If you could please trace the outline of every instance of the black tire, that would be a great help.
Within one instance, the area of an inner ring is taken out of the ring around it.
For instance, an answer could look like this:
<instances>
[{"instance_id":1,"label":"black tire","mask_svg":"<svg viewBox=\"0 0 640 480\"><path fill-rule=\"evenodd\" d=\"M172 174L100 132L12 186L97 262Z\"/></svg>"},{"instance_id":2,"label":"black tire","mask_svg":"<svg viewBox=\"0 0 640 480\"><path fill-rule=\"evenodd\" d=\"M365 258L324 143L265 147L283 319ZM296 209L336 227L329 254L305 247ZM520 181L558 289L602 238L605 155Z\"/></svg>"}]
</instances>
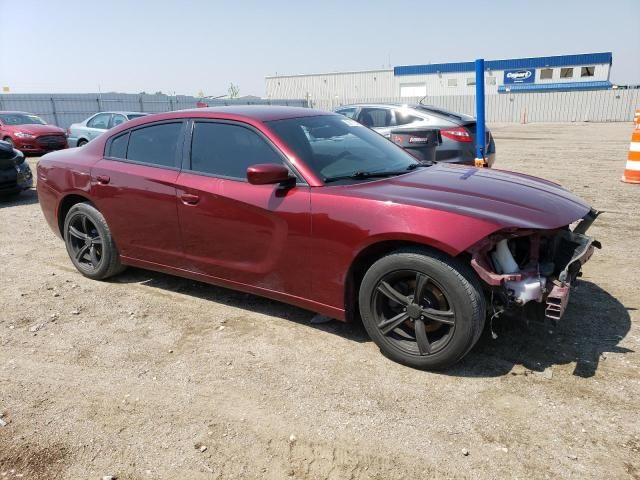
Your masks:
<instances>
[{"instance_id":1,"label":"black tire","mask_svg":"<svg viewBox=\"0 0 640 480\"><path fill-rule=\"evenodd\" d=\"M486 312L485 301L477 275L465 264L459 260L429 249L411 248L396 251L376 261L365 274L359 292L359 307L364 326L371 338L388 358L413 368L433 370L445 369L459 361L475 345L483 330ZM413 300L418 295L418 302Z\"/></svg>"},{"instance_id":2,"label":"black tire","mask_svg":"<svg viewBox=\"0 0 640 480\"><path fill-rule=\"evenodd\" d=\"M77 141L77 147L81 147L87 144L88 142L88 141L84 139L81 139Z\"/></svg>"},{"instance_id":3,"label":"black tire","mask_svg":"<svg viewBox=\"0 0 640 480\"><path fill-rule=\"evenodd\" d=\"M71 260L80 273L89 278L99 280L106 279L123 271L125 267L121 264L118 250L107 223L102 214L92 205L88 203L79 203L72 206L65 217L64 228L64 238L67 250Z\"/></svg>"},{"instance_id":4,"label":"black tire","mask_svg":"<svg viewBox=\"0 0 640 480\"><path fill-rule=\"evenodd\" d=\"M15 148L15 144L11 138L10 137L6 137L2 140L10 144L12 148Z\"/></svg>"}]
</instances>

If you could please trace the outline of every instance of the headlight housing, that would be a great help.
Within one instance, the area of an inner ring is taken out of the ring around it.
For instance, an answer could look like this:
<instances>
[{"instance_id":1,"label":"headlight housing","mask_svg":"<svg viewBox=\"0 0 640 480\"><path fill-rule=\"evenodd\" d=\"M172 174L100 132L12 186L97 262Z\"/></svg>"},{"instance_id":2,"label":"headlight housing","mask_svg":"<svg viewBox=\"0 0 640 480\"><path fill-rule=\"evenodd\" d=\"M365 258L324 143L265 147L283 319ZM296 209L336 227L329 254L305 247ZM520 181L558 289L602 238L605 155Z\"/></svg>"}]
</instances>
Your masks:
<instances>
[{"instance_id":1,"label":"headlight housing","mask_svg":"<svg viewBox=\"0 0 640 480\"><path fill-rule=\"evenodd\" d=\"M23 132L16 132L14 135L19 138L26 139L34 139L36 138L35 135L29 133Z\"/></svg>"}]
</instances>

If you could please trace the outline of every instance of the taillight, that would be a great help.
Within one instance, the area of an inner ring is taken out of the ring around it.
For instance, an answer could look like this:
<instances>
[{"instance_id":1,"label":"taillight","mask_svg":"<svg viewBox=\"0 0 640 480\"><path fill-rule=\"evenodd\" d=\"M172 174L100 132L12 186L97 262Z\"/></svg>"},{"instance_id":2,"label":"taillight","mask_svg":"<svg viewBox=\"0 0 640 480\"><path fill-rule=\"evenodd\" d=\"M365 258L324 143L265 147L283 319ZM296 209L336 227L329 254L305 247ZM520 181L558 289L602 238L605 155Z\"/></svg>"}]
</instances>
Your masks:
<instances>
[{"instance_id":1,"label":"taillight","mask_svg":"<svg viewBox=\"0 0 640 480\"><path fill-rule=\"evenodd\" d=\"M467 143L473 141L469 133L465 128L461 127L456 127L454 128L448 128L440 130L442 136L458 142L463 142Z\"/></svg>"}]
</instances>

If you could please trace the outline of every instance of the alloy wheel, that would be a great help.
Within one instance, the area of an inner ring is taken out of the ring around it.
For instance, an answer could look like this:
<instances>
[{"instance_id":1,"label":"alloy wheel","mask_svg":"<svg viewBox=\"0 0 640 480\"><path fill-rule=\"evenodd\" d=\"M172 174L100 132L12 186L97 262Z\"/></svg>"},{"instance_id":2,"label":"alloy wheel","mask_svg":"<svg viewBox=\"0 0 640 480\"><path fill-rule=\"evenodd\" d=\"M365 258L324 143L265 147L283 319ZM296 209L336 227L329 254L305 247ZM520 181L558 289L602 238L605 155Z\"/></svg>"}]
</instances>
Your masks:
<instances>
[{"instance_id":1,"label":"alloy wheel","mask_svg":"<svg viewBox=\"0 0 640 480\"><path fill-rule=\"evenodd\" d=\"M456 323L456 313L446 291L437 281L421 272L410 270L400 270L388 273L380 279L373 294L372 305L377 327L388 342L406 353L423 356L432 355L442 350L452 338Z\"/></svg>"},{"instance_id":2,"label":"alloy wheel","mask_svg":"<svg viewBox=\"0 0 640 480\"><path fill-rule=\"evenodd\" d=\"M88 271L94 271L99 268L103 260L103 240L96 226L90 217L81 213L76 213L68 224L67 235L67 241L70 248L70 252L77 266Z\"/></svg>"}]
</instances>

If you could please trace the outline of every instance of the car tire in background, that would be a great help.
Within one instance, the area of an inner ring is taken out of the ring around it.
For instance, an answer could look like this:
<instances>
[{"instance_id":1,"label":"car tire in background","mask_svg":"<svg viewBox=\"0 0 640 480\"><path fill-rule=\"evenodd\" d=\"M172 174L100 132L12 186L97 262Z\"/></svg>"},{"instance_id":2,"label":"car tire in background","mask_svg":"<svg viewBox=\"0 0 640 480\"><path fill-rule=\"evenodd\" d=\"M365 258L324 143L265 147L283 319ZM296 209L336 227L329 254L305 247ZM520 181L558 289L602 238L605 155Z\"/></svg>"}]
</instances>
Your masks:
<instances>
[{"instance_id":1,"label":"car tire in background","mask_svg":"<svg viewBox=\"0 0 640 480\"><path fill-rule=\"evenodd\" d=\"M15 145L13 141L10 137L6 137L2 139L2 140L8 143L13 148L15 148Z\"/></svg>"},{"instance_id":2,"label":"car tire in background","mask_svg":"<svg viewBox=\"0 0 640 480\"><path fill-rule=\"evenodd\" d=\"M72 262L79 272L90 279L101 280L106 279L123 271L125 267L121 264L119 253L104 216L92 205L88 203L78 203L70 208L65 218L64 225L64 237L66 248Z\"/></svg>"},{"instance_id":3,"label":"car tire in background","mask_svg":"<svg viewBox=\"0 0 640 480\"><path fill-rule=\"evenodd\" d=\"M87 144L88 142L87 140L81 139L77 141L77 147L81 147Z\"/></svg>"},{"instance_id":4,"label":"car tire in background","mask_svg":"<svg viewBox=\"0 0 640 480\"><path fill-rule=\"evenodd\" d=\"M483 330L485 318L485 303L480 284L474 272L461 262L434 250L414 248L396 251L376 261L365 274L359 292L359 307L364 326L370 336L384 354L391 359L414 368L433 370L444 369L459 361L476 343Z\"/></svg>"}]
</instances>

